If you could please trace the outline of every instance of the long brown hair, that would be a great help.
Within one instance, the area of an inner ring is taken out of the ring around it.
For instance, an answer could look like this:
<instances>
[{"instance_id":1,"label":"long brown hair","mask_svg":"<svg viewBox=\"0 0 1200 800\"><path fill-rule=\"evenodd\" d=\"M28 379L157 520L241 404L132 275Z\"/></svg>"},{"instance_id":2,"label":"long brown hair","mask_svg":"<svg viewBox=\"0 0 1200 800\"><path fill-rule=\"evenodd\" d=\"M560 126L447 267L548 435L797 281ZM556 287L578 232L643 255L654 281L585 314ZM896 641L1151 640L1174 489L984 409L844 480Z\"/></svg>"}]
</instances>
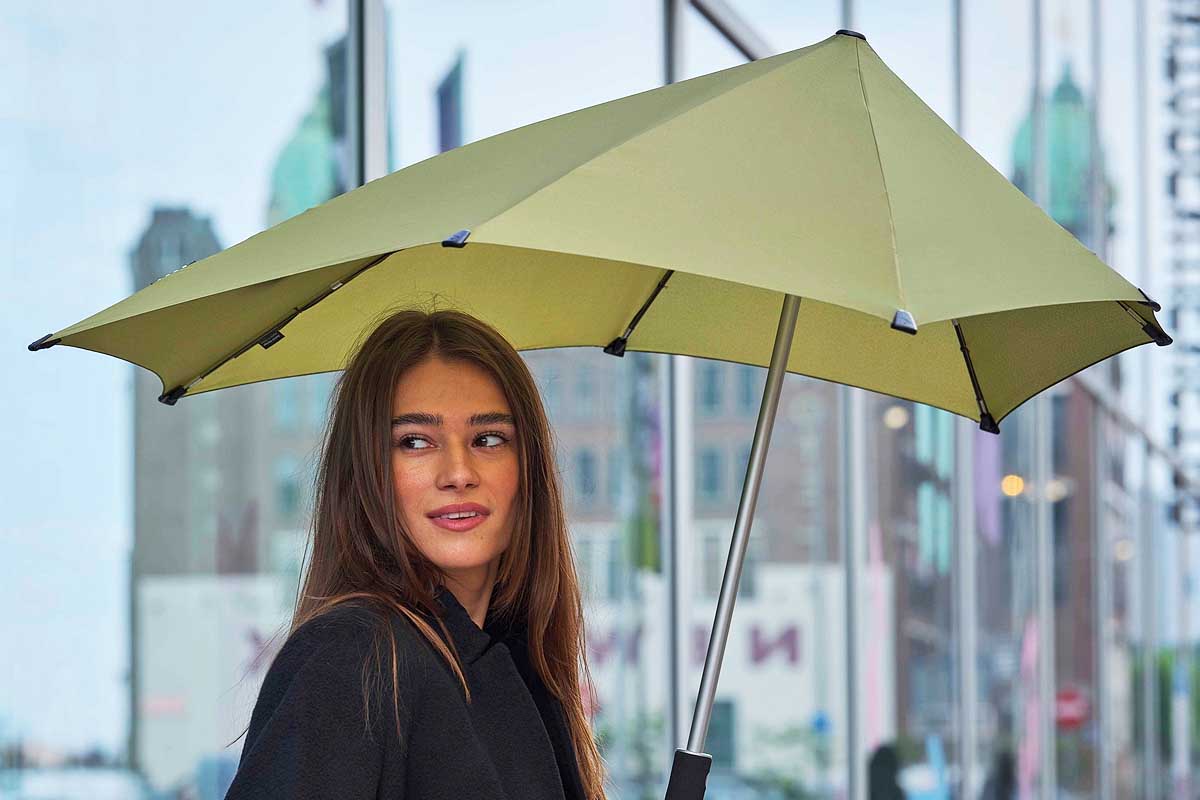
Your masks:
<instances>
[{"instance_id":1,"label":"long brown hair","mask_svg":"<svg viewBox=\"0 0 1200 800\"><path fill-rule=\"evenodd\" d=\"M405 371L429 358L471 363L487 371L503 391L514 418L520 472L512 538L499 563L496 588L490 601L500 615L526 623L530 663L564 710L588 800L604 800L604 766L585 711L582 691L595 692L587 662L582 598L569 539L551 429L533 377L521 356L497 330L471 315L454 310L427 311L408 309L386 316L358 346L335 385L315 476L310 555L288 634L342 602L358 599L397 612L411 621L457 674L469 703L471 694L459 659L422 617L435 609L434 589L445 580L445 574L419 551L404 525L393 489L390 422L395 388ZM399 730L396 641L390 626L384 626L390 643L393 702ZM433 614L449 642L450 637L437 614Z\"/></svg>"}]
</instances>

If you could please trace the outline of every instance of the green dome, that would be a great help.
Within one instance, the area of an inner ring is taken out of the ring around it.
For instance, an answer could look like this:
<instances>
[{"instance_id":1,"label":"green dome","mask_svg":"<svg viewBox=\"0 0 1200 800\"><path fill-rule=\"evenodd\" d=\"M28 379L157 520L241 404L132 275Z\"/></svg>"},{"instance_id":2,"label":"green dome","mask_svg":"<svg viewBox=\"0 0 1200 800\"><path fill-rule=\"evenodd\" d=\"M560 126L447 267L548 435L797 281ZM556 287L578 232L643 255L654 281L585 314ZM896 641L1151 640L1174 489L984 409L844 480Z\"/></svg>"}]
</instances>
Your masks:
<instances>
[{"instance_id":1,"label":"green dome","mask_svg":"<svg viewBox=\"0 0 1200 800\"><path fill-rule=\"evenodd\" d=\"M1094 246L1089 212L1089 172L1092 161L1089 109L1083 93L1073 77L1070 62L1064 62L1061 77L1050 96L1046 109L1046 130L1049 172L1049 201L1045 206L1051 217L1087 245ZM1026 194L1032 196L1032 112L1022 120L1013 143L1012 152L1014 168L1012 182ZM1108 208L1112 207L1113 193L1110 186Z\"/></svg>"},{"instance_id":2,"label":"green dome","mask_svg":"<svg viewBox=\"0 0 1200 800\"><path fill-rule=\"evenodd\" d=\"M331 124L329 89L327 83L320 91L316 102L281 151L272 170L270 185L271 191L268 212L268 227L324 202L337 194L334 143Z\"/></svg>"}]
</instances>

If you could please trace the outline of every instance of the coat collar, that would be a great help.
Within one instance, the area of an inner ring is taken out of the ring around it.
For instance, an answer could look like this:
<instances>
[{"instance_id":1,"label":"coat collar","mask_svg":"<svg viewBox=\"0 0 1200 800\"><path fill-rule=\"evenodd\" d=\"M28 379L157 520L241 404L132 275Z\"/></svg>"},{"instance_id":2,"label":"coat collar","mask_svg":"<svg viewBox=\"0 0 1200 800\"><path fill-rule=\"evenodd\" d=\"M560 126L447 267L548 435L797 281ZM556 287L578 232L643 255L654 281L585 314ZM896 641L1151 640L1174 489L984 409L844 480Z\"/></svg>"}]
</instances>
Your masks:
<instances>
[{"instance_id":1,"label":"coat collar","mask_svg":"<svg viewBox=\"0 0 1200 800\"><path fill-rule=\"evenodd\" d=\"M541 714L554 750L567 800L581 800L585 797L577 760L566 719L560 703L553 697L536 674L528 658L527 628L524 621L506 621L490 607L482 630L448 588L441 584L434 590L434 597L442 612L441 617L453 639L455 647L465 663L474 664L495 644L503 642L509 650L513 662L527 686Z\"/></svg>"},{"instance_id":2,"label":"coat collar","mask_svg":"<svg viewBox=\"0 0 1200 800\"><path fill-rule=\"evenodd\" d=\"M453 643L463 661L469 664L475 663L490 647L499 642L511 643L512 639L524 645L524 626L505 620L491 607L488 612L482 630L475 622L450 590L442 584L435 589L434 596L441 610L441 617L453 639Z\"/></svg>"}]
</instances>

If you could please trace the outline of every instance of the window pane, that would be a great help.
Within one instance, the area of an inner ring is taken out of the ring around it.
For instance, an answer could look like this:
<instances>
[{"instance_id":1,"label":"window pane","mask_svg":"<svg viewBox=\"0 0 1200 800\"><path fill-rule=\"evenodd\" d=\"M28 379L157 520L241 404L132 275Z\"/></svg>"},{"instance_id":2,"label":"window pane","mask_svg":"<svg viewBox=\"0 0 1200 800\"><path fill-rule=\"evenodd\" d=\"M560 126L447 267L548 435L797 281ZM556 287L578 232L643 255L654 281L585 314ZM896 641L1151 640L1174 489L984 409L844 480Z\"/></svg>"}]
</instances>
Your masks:
<instances>
[{"instance_id":1,"label":"window pane","mask_svg":"<svg viewBox=\"0 0 1200 800\"><path fill-rule=\"evenodd\" d=\"M24 645L6 654L0 697L0 751L24 744L49 758L135 764L154 796L222 797L243 746L239 739L272 651L271 636L289 621L295 578L274 572L273 537L284 529L293 541L304 501L303 478L281 495L274 470L279 453L292 454L296 473L316 438L293 392L304 379L260 383L184 399L171 408L156 400L165 388L149 371L94 353L58 348L4 361L6 378L23 389L3 435L8 450L21 450L22 472L10 485L4 563L21 565L37 584L5 578L0 639ZM346 3L248 4L218 0L212 3L7 4L1 40L7 58L0 85L7 113L0 135L5 161L0 251L7 287L19 286L21 302L5 304L12 332L47 330L86 317L192 261L206 257L343 190L337 152L346 146L339 119ZM144 797L139 780L122 769L32 770L28 780L6 771L0 783L25 797ZM43 481L68 451L77 481ZM54 597L52 615L29 604L37 597ZM288 436L275 431L277 410Z\"/></svg>"},{"instance_id":2,"label":"window pane","mask_svg":"<svg viewBox=\"0 0 1200 800\"><path fill-rule=\"evenodd\" d=\"M290 432L295 430L300 420L300 387L296 379L285 378L272 381L274 392L273 405L275 424L280 431Z\"/></svg>"}]
</instances>

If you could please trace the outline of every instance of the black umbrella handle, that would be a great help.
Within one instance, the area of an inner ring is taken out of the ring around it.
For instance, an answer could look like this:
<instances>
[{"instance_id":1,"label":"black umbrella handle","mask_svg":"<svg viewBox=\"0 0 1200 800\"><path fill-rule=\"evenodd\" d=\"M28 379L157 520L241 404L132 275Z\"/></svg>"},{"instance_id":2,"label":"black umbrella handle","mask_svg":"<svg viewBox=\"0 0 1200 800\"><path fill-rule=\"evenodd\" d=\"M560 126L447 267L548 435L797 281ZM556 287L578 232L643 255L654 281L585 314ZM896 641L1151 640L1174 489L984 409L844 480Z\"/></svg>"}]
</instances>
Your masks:
<instances>
[{"instance_id":1,"label":"black umbrella handle","mask_svg":"<svg viewBox=\"0 0 1200 800\"><path fill-rule=\"evenodd\" d=\"M705 794L706 782L712 761L712 755L701 753L694 753L681 749L676 749L666 793L665 800L702 800Z\"/></svg>"}]
</instances>

